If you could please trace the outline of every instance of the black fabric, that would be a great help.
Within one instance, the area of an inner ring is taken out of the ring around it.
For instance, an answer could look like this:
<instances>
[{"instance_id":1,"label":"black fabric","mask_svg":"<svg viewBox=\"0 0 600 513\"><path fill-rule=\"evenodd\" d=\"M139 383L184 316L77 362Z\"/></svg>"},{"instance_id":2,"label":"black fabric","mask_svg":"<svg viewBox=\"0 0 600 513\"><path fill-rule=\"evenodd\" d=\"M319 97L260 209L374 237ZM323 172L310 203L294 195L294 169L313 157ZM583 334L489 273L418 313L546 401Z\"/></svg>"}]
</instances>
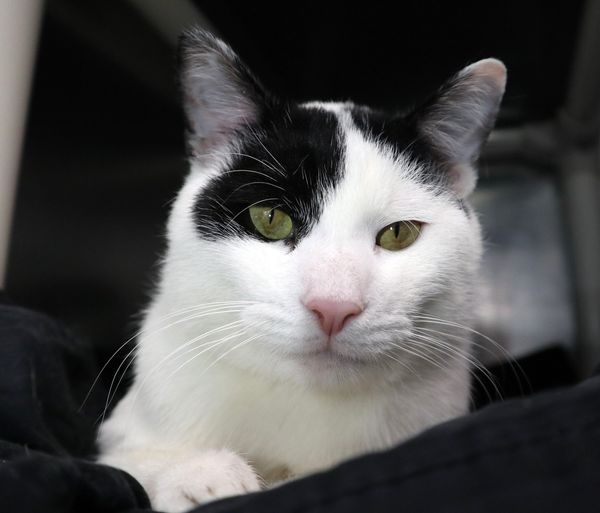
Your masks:
<instances>
[{"instance_id":1,"label":"black fabric","mask_svg":"<svg viewBox=\"0 0 600 513\"><path fill-rule=\"evenodd\" d=\"M56 322L44 316L10 304L0 295L0 363L0 511L29 513L74 512L122 512L133 513L149 506L148 499L140 485L125 472L93 463L88 459L94 453L95 422L106 392L98 389L88 402L89 409L78 410L98 370L93 361L91 348L70 334Z\"/></svg>"},{"instance_id":2,"label":"black fabric","mask_svg":"<svg viewBox=\"0 0 600 513\"><path fill-rule=\"evenodd\" d=\"M223 500L196 509L200 513L335 513L404 511L411 512L572 512L597 511L600 486L600 376L596 375L582 384L530 397L494 404L462 418L438 426L389 451L365 456L328 471L261 493ZM96 419L108 391L100 385L80 412L79 406L98 370L92 358L91 348L51 319L5 302L0 305L0 512L85 512L130 513L150 511L147 497L139 484L125 472L93 463Z\"/></svg>"}]
</instances>

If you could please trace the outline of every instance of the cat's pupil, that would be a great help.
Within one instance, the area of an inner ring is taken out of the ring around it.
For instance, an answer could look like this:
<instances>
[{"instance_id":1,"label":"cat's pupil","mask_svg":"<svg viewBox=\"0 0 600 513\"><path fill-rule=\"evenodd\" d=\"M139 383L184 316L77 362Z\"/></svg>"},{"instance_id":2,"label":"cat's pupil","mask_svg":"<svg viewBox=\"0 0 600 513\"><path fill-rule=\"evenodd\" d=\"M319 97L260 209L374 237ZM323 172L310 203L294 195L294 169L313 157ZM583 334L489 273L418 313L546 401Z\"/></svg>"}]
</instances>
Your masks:
<instances>
[{"instance_id":1,"label":"cat's pupil","mask_svg":"<svg viewBox=\"0 0 600 513\"><path fill-rule=\"evenodd\" d=\"M399 222L395 222L392 227L394 234L395 238L398 238L400 229L400 224Z\"/></svg>"},{"instance_id":2,"label":"cat's pupil","mask_svg":"<svg viewBox=\"0 0 600 513\"><path fill-rule=\"evenodd\" d=\"M271 225L273 221L274 215L274 209L272 209L267 213L269 225Z\"/></svg>"}]
</instances>

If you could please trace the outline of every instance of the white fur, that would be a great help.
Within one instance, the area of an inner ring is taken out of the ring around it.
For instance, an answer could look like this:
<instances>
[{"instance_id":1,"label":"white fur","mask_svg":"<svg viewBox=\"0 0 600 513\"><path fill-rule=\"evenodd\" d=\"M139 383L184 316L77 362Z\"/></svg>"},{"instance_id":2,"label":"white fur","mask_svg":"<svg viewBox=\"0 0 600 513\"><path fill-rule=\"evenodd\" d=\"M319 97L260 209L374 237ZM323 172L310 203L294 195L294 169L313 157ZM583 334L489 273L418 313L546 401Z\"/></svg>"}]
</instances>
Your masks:
<instances>
[{"instance_id":1,"label":"white fur","mask_svg":"<svg viewBox=\"0 0 600 513\"><path fill-rule=\"evenodd\" d=\"M219 455L211 452L216 474L211 476L210 490L231 493L253 487L246 462L232 454L242 455L266 482L313 472L365 452L388 447L432 425L468 410L469 370L467 360L445 356L441 369L395 347L410 335L413 324L409 315L421 311L461 323L468 322L470 296L482 248L477 220L462 213L447 195L435 195L431 187L420 182L417 164L366 138L353 126L343 106L310 104L304 108L326 108L337 115L344 128L347 164L341 184L325 196L323 214L315 228L292 252L284 244L235 239L213 242L200 239L195 232L191 209L195 197L217 170L193 169L175 202L169 224L169 244L158 292L147 314L136 363L136 377L131 389L100 430L101 461L127 469L145 485L155 505L167 511L182 510L186 493L199 503L210 497L206 492L206 451L223 450ZM325 343L316 318L303 304L303 299L313 296L350 300L363 305L364 312L350 320L334 342L335 354L321 352ZM418 220L425 223L419 240L403 251L387 252L374 244L378 230L397 220ZM185 321L192 314L169 315L206 302L246 300L249 304ZM207 333L196 345L233 334L217 348L184 353L194 346L184 344ZM447 340L468 352L469 341ZM237 320L239 325L219 331L211 331Z\"/></svg>"}]
</instances>

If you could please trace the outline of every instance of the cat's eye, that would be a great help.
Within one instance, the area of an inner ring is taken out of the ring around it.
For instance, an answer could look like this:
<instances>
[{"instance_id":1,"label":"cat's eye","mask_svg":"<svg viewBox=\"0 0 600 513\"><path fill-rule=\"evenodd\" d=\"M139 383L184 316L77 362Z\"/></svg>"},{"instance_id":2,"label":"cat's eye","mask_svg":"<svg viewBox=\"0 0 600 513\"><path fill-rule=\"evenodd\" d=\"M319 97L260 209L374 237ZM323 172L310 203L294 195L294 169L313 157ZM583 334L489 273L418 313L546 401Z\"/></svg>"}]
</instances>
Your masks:
<instances>
[{"instance_id":1,"label":"cat's eye","mask_svg":"<svg viewBox=\"0 0 600 513\"><path fill-rule=\"evenodd\" d=\"M287 238L292 234L293 224L291 217L282 210L271 205L257 205L249 207L249 214L251 222L260 235L270 240L282 240Z\"/></svg>"},{"instance_id":2,"label":"cat's eye","mask_svg":"<svg viewBox=\"0 0 600 513\"><path fill-rule=\"evenodd\" d=\"M413 244L420 235L422 223L415 221L398 221L383 228L377 235L376 240L376 244L384 249L392 251L397 251L405 248Z\"/></svg>"}]
</instances>

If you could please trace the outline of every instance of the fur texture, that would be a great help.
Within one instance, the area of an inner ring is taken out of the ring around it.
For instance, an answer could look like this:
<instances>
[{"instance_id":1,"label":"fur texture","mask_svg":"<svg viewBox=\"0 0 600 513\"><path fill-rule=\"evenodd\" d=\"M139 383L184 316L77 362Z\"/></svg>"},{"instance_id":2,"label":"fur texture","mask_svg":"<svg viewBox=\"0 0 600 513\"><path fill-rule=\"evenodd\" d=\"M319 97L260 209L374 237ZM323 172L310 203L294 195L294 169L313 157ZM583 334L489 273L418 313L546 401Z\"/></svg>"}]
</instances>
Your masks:
<instances>
[{"instance_id":1,"label":"fur texture","mask_svg":"<svg viewBox=\"0 0 600 513\"><path fill-rule=\"evenodd\" d=\"M129 471L143 483L155 506L174 512L215 497L259 488L259 478L268 483L322 469L361 453L389 447L431 425L468 411L471 342L461 326L468 325L482 246L478 220L463 202L475 185L475 162L495 117L504 88L505 70L501 63L490 58L465 68L423 106L408 114L387 114L348 103L293 104L271 97L225 44L204 32L189 32L182 41L182 86L189 124L191 171L174 204L168 227L169 246L162 268L160 284L147 313L138 344L134 384L100 431L101 460ZM294 220L293 234L284 241L266 241L248 224L248 207L265 203L278 206ZM328 338L308 304L313 297L359 305L362 311L348 320L340 332ZM422 233L412 245L399 251L387 251L374 244L378 231L397 220L422 222Z\"/></svg>"}]
</instances>

